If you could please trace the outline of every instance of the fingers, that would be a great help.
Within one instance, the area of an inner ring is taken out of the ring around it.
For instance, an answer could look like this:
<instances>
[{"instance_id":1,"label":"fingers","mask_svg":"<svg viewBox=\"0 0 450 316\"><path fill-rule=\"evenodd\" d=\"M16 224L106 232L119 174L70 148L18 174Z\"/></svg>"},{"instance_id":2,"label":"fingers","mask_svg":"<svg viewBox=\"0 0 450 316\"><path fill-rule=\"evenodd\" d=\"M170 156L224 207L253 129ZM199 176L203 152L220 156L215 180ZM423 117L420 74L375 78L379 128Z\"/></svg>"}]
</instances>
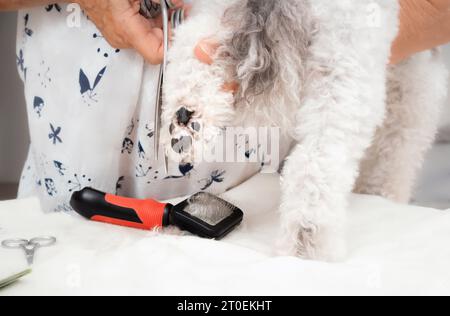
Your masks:
<instances>
[{"instance_id":1,"label":"fingers","mask_svg":"<svg viewBox=\"0 0 450 316\"><path fill-rule=\"evenodd\" d=\"M128 29L129 41L132 46L151 64L159 64L163 61L164 55L163 28L163 23L161 15L153 19L146 19L139 14L135 14L126 25ZM174 7L175 8L179 8L184 6L184 0L170 0ZM172 31L169 24L169 38L171 37ZM160 0L155 0L155 2L160 2Z\"/></svg>"},{"instance_id":2,"label":"fingers","mask_svg":"<svg viewBox=\"0 0 450 316\"><path fill-rule=\"evenodd\" d=\"M218 42L213 39L209 38L210 39L205 39L199 42L195 48L194 53L197 59L203 63L210 65L212 65L213 64L215 55L219 46Z\"/></svg>"},{"instance_id":3,"label":"fingers","mask_svg":"<svg viewBox=\"0 0 450 316\"><path fill-rule=\"evenodd\" d=\"M156 65L162 62L164 55L163 35L163 31L159 28L154 27L151 22L140 15L136 14L129 19L126 24L127 26L127 34L129 43L133 47L150 63Z\"/></svg>"}]
</instances>

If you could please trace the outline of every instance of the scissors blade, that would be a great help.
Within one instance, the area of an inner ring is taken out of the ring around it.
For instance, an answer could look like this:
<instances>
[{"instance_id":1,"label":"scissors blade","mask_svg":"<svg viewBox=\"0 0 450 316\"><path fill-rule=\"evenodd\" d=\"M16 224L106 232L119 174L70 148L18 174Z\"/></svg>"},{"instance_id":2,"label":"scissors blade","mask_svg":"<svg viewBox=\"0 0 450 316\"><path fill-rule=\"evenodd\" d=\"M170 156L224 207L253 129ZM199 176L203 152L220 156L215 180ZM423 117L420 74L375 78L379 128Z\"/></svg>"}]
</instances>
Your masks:
<instances>
[{"instance_id":1,"label":"scissors blade","mask_svg":"<svg viewBox=\"0 0 450 316\"><path fill-rule=\"evenodd\" d=\"M161 120L162 100L162 96L163 74L163 66L161 66L160 69L158 83L156 99L155 110L155 115L154 136L154 140L155 138L154 145L154 150L157 161L159 158L160 136Z\"/></svg>"},{"instance_id":2,"label":"scissors blade","mask_svg":"<svg viewBox=\"0 0 450 316\"><path fill-rule=\"evenodd\" d=\"M159 156L160 144L160 135L161 125L162 103L162 93L164 76L163 72L163 68L161 65L159 77L157 94L155 110L155 115L154 138L154 146L155 157L156 161L159 161L160 155ZM164 151L164 168L166 175L168 172L168 158Z\"/></svg>"},{"instance_id":3,"label":"scissors blade","mask_svg":"<svg viewBox=\"0 0 450 316\"><path fill-rule=\"evenodd\" d=\"M161 5L161 9L163 25L163 38L164 50L163 63L160 68L157 94L155 110L155 124L154 128L155 146L154 151L157 162L159 160L160 140L161 117L162 109L162 103L164 79L164 75L166 70L167 62L167 57L169 41L169 24L168 7L166 1L162 1ZM168 172L168 162L167 157L165 154L164 163L164 168L167 175Z\"/></svg>"},{"instance_id":4,"label":"scissors blade","mask_svg":"<svg viewBox=\"0 0 450 316\"><path fill-rule=\"evenodd\" d=\"M166 176L169 172L168 165L169 164L167 155L165 153L164 155L164 169Z\"/></svg>"},{"instance_id":5,"label":"scissors blade","mask_svg":"<svg viewBox=\"0 0 450 316\"><path fill-rule=\"evenodd\" d=\"M163 42L164 46L163 67L163 72L164 74L166 69L167 63L167 57L169 41L169 14L168 7L165 1L162 2L165 2L161 4L161 10L163 22Z\"/></svg>"}]
</instances>

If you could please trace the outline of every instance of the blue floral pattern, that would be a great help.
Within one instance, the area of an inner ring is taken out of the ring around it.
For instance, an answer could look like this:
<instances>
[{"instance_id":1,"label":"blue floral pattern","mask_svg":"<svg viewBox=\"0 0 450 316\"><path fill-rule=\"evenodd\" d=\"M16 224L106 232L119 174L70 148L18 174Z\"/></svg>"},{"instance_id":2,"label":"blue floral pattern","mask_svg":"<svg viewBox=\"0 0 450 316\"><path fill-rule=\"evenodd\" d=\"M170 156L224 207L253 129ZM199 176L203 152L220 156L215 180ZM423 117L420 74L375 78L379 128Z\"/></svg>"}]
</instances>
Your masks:
<instances>
[{"instance_id":1,"label":"blue floral pattern","mask_svg":"<svg viewBox=\"0 0 450 316\"><path fill-rule=\"evenodd\" d=\"M88 186L120 195L167 199L207 190L221 193L257 172L262 165L256 163L254 167L242 166L235 170L225 164L199 165L170 163L168 175L160 158L157 162L154 152L154 101L148 98L156 89L157 67L143 66L143 59L130 50L122 51L111 47L84 13L81 20L81 27L70 29L66 23L67 15L66 4L53 4L20 12L16 59L17 68L25 85L30 123L31 144L29 156L22 175L21 192L32 192L40 197L46 210L61 212L71 212L69 200L72 193ZM247 159L256 152L249 147L246 153Z\"/></svg>"}]
</instances>

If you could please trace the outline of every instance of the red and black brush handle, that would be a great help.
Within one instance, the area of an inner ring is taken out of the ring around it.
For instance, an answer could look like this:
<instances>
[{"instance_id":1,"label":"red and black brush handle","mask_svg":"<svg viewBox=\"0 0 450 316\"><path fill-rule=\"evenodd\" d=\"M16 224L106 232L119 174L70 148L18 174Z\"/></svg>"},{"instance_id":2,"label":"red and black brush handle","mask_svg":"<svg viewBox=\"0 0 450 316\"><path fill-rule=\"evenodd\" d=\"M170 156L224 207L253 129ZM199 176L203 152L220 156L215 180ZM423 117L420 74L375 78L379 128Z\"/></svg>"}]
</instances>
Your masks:
<instances>
[{"instance_id":1,"label":"red and black brush handle","mask_svg":"<svg viewBox=\"0 0 450 316\"><path fill-rule=\"evenodd\" d=\"M160 227L165 227L169 225L169 220L170 212L173 206L171 204L161 203L152 199L145 200L141 200L116 196L111 194L107 194L91 188L86 188L73 194L70 204L79 214L88 219L95 221L134 228L149 230Z\"/></svg>"}]
</instances>

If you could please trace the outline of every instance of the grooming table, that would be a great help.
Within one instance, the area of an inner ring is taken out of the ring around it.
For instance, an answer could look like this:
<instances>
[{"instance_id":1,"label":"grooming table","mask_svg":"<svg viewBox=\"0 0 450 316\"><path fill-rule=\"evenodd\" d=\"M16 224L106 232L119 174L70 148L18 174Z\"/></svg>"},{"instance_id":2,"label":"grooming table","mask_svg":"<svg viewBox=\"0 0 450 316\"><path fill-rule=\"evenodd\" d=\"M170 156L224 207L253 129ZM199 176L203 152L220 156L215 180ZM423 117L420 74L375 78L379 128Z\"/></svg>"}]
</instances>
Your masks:
<instances>
[{"instance_id":1,"label":"grooming table","mask_svg":"<svg viewBox=\"0 0 450 316\"><path fill-rule=\"evenodd\" d=\"M74 215L62 214L43 214L36 199L0 202L0 240L13 237L29 238L42 235L52 235L58 238L57 246L37 250L33 273L9 288L0 291L0 295L114 295L118 294L169 295L335 295L450 294L450 212L394 204L378 197L352 196L349 212L348 261L335 264L307 261L292 257L274 257L272 252L279 226L276 211L279 196L278 175L259 175L224 196L237 204L247 213L244 222L238 230L221 242L177 235L172 231L165 235L90 222ZM0 249L0 272L13 272L25 267L25 255L20 251Z\"/></svg>"}]
</instances>

